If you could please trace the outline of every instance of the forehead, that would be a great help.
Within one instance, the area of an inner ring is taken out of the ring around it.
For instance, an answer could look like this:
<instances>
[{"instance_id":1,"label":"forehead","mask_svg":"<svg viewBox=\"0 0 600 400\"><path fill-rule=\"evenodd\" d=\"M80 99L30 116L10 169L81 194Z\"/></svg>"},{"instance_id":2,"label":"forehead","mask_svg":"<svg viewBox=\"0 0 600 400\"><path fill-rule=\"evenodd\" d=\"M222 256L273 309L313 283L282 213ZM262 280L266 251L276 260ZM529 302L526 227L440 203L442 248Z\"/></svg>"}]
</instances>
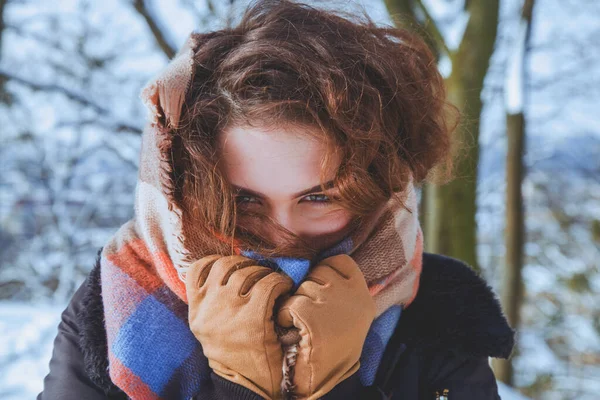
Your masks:
<instances>
[{"instance_id":1,"label":"forehead","mask_svg":"<svg viewBox=\"0 0 600 400\"><path fill-rule=\"evenodd\" d=\"M319 184L322 165L323 161L328 154L333 157L330 169L325 177L330 180L335 174L339 161L337 153L329 154L330 150L324 140L319 138L313 128L294 125L279 127L263 127L233 126L226 129L219 135L219 148L221 155L221 165L229 182L234 185L244 187L264 194L274 198L282 198Z\"/></svg>"}]
</instances>

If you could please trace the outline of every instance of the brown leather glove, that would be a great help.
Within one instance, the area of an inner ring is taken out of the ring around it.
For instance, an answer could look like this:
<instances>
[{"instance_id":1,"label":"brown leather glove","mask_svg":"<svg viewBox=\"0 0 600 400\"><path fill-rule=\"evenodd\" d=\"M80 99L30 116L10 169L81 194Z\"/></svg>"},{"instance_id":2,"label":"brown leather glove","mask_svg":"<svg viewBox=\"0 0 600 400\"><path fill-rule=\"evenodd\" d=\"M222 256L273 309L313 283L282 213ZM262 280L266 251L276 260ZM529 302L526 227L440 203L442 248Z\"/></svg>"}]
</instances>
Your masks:
<instances>
[{"instance_id":1,"label":"brown leather glove","mask_svg":"<svg viewBox=\"0 0 600 400\"><path fill-rule=\"evenodd\" d=\"M355 261L349 256L344 254L326 258L315 267L293 295L283 302L278 314L278 324L284 328L298 327L301 338L297 349L298 353L293 368L293 393L301 399L318 399L334 388L339 383L357 371L360 365L359 360L367 334L376 314L375 304L363 275Z\"/></svg>"},{"instance_id":2,"label":"brown leather glove","mask_svg":"<svg viewBox=\"0 0 600 400\"><path fill-rule=\"evenodd\" d=\"M274 310L276 301L280 296L289 292L293 286L292 278L266 267L256 265L256 261L240 256L207 256L191 265L186 277L186 286L189 309L189 323L192 331L203 347L203 351L215 373L228 380L237 383L268 399L281 399L282 362L283 358L282 348L275 332Z\"/></svg>"}]
</instances>

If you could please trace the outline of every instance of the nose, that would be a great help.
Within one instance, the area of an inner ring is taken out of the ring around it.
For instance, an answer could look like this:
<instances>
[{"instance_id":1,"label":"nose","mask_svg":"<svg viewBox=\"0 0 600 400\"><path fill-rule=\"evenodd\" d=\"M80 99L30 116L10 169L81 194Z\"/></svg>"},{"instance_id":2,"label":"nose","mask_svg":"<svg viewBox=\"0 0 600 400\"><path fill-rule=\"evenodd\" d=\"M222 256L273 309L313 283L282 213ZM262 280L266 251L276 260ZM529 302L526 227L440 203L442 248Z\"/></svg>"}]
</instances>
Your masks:
<instances>
[{"instance_id":1,"label":"nose","mask_svg":"<svg viewBox=\"0 0 600 400\"><path fill-rule=\"evenodd\" d=\"M292 233L296 233L294 225L294 219L291 211L284 208L280 208L278 209L274 209L271 216L277 223L286 229L292 232ZM269 232L270 237L273 242L277 243L283 239L275 232Z\"/></svg>"}]
</instances>

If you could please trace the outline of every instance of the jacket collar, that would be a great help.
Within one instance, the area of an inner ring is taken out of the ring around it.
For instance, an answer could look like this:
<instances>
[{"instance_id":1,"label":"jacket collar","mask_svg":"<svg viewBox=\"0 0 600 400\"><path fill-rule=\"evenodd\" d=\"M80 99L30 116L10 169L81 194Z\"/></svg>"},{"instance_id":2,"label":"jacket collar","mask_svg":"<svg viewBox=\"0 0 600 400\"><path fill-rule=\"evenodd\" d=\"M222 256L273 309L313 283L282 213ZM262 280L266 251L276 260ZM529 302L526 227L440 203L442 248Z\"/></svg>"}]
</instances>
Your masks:
<instances>
[{"instance_id":1,"label":"jacket collar","mask_svg":"<svg viewBox=\"0 0 600 400\"><path fill-rule=\"evenodd\" d=\"M429 349L451 349L474 356L482 356L508 358L513 350L515 332L509 325L503 314L499 303L491 287L465 263L450 257L424 252L423 257L423 265L418 292L413 302L402 313L383 360L383 369L393 368L400 353L407 347ZM87 287L82 299L82 306L77 317L80 327L80 342L88 375L93 382L108 393L118 393L119 389L110 380L107 369L108 365L106 335L104 328L104 313L101 295L100 266L100 249L97 256L96 263L85 283Z\"/></svg>"},{"instance_id":2,"label":"jacket collar","mask_svg":"<svg viewBox=\"0 0 600 400\"><path fill-rule=\"evenodd\" d=\"M453 349L475 357L509 358L514 345L515 331L510 327L503 313L499 302L493 290L484 279L465 263L457 259L433 253L424 253L420 285L415 300L403 311L395 333L398 341L412 347Z\"/></svg>"}]
</instances>

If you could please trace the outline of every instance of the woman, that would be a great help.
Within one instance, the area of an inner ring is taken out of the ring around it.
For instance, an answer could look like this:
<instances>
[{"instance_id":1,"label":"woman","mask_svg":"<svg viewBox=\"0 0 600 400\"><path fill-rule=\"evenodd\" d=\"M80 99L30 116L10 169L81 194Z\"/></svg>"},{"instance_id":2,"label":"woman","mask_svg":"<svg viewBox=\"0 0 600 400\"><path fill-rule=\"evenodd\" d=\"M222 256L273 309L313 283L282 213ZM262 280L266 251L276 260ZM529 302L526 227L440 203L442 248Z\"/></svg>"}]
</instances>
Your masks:
<instances>
[{"instance_id":1,"label":"woman","mask_svg":"<svg viewBox=\"0 0 600 400\"><path fill-rule=\"evenodd\" d=\"M323 399L498 399L497 388L487 357L510 357L515 338L490 287L461 260L423 252L423 235L418 221L416 189L435 169L449 170L450 125L443 81L424 42L404 30L380 27L288 1L259 1L250 7L237 27L204 34L193 33L166 69L143 89L141 96L153 114L143 134L134 218L124 224L99 252L96 264L63 313L41 399L279 399L284 398Z\"/></svg>"}]
</instances>

